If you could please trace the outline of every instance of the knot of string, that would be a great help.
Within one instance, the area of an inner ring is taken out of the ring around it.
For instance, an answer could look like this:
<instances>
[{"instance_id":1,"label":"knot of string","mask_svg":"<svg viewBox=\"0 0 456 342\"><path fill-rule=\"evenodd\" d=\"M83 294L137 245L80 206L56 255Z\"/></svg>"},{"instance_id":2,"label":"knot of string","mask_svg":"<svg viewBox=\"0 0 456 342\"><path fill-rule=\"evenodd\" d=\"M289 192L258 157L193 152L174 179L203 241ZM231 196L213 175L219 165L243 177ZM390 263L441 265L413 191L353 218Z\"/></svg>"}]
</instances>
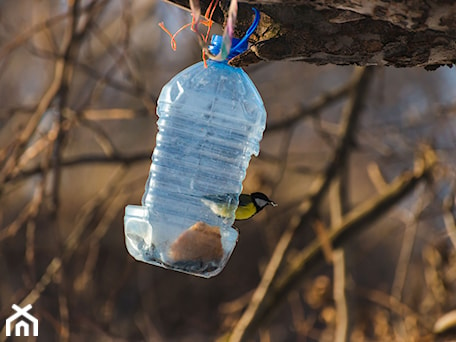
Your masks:
<instances>
[{"instance_id":1,"label":"knot of string","mask_svg":"<svg viewBox=\"0 0 456 342\"><path fill-rule=\"evenodd\" d=\"M253 33L257 27L260 19L260 13L256 8L252 8L256 17L244 36L240 39L234 38L234 31L237 15L237 0L231 0L226 24L223 35L220 39L216 39L217 43L215 47L209 44L209 37L211 28L213 24L212 17L218 4L219 0L212 0L202 18L199 0L189 0L192 14L192 22L184 25L173 34L165 27L163 21L159 25L170 37L171 48L175 51L177 48L176 37L180 32L188 27L197 34L198 40L202 50L202 57L206 67L207 57L216 61L224 61L238 55L246 50L248 45L248 39ZM202 26L206 26L206 32L203 32ZM213 38L212 43L215 43Z\"/></svg>"}]
</instances>

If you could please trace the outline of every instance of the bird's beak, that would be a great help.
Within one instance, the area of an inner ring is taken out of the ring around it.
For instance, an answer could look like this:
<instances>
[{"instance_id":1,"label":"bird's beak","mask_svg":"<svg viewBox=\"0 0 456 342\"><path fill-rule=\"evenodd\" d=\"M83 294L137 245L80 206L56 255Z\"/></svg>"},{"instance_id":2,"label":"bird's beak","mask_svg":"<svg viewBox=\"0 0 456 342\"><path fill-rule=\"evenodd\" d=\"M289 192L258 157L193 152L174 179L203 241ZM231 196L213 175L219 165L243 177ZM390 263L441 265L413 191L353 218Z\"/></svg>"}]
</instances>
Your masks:
<instances>
[{"instance_id":1,"label":"bird's beak","mask_svg":"<svg viewBox=\"0 0 456 342\"><path fill-rule=\"evenodd\" d=\"M272 201L270 201L269 204L274 207L278 206L278 204Z\"/></svg>"}]
</instances>

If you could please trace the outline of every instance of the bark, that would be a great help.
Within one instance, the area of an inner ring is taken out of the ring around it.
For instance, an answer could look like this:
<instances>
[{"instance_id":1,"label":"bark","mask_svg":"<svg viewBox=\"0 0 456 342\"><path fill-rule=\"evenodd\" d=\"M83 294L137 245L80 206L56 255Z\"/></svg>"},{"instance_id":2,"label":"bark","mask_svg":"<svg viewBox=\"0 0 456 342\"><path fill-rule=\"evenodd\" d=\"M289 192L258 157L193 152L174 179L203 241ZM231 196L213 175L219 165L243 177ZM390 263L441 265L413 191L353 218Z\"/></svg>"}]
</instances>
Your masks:
<instances>
[{"instance_id":1,"label":"bark","mask_svg":"<svg viewBox=\"0 0 456 342\"><path fill-rule=\"evenodd\" d=\"M254 0L240 1L237 28L238 35L242 35L253 19L251 8L253 5L261 11L261 21L251 40L252 44L249 50L229 62L239 67L263 61L282 60L304 61L316 64L330 64L385 65L399 67L423 66L429 69L434 69L442 65L452 65L456 60L456 2L445 0L426 1L422 0L394 1L382 0ZM212 18L222 24L229 1L223 1ZM188 0L171 0L171 2L188 8ZM203 11L211 0L200 0Z\"/></svg>"}]
</instances>

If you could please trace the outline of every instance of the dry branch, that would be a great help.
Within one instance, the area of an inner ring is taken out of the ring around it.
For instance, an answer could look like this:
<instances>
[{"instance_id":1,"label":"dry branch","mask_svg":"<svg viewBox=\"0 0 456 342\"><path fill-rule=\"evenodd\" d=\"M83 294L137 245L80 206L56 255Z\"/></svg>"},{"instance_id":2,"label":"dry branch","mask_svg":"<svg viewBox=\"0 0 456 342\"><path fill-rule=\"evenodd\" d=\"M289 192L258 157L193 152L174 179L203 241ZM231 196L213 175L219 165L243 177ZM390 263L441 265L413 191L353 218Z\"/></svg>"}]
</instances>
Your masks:
<instances>
[{"instance_id":1,"label":"dry branch","mask_svg":"<svg viewBox=\"0 0 456 342\"><path fill-rule=\"evenodd\" d=\"M382 193L364 202L345 215L341 224L330 229L330 239L335 247L341 246L352 237L399 202L403 198L412 192L420 182L428 178L436 163L436 157L433 151L429 149L425 149L422 157L418 159L414 170L405 172L391 183ZM258 329L261 324L295 286L305 272L313 265L322 258L322 244L317 238L306 248L296 255L281 277L273 284L269 286L268 291L263 293L263 297L256 303L252 312L247 309L249 316L244 315L241 319L242 325L238 324L234 331L230 341L244 341L254 332Z\"/></svg>"},{"instance_id":2,"label":"dry branch","mask_svg":"<svg viewBox=\"0 0 456 342\"><path fill-rule=\"evenodd\" d=\"M65 168L66 167L80 166L86 164L120 164L129 165L140 162L149 161L150 163L151 153L149 152L141 152L134 154L128 155L116 154L111 156L101 155L100 154L86 155L68 158L60 161L60 166ZM5 181L8 182L17 181L34 175L41 174L47 170L42 165L38 165L38 166L27 169L22 170L12 176L7 177Z\"/></svg>"},{"instance_id":3,"label":"dry branch","mask_svg":"<svg viewBox=\"0 0 456 342\"><path fill-rule=\"evenodd\" d=\"M118 201L121 194L122 188L116 186L125 175L125 168L120 168L113 176L111 182L104 188L90 201L81 210L79 215L76 219L75 226L71 233L64 242L63 250L61 256L54 256L39 279L34 286L22 300L18 305L23 306L29 304L34 304L40 297L42 293L59 273L64 265L75 253L83 242L91 242L89 241L83 241L83 234L88 227L100 216L100 220L96 226L95 231L89 236L99 240L106 232L107 228L114 218L116 211L110 206L114 203L119 205ZM6 326L4 326L0 332L0 342L2 341L5 336Z\"/></svg>"},{"instance_id":4,"label":"dry branch","mask_svg":"<svg viewBox=\"0 0 456 342\"><path fill-rule=\"evenodd\" d=\"M308 106L302 105L298 106L293 113L292 113L286 118L279 121L268 124L265 132L270 132L281 129L290 128L298 124L302 120L310 116L316 116L319 112L347 96L349 92L359 81L359 75L357 74L345 84L333 90L327 92L321 95L317 98Z\"/></svg>"}]
</instances>

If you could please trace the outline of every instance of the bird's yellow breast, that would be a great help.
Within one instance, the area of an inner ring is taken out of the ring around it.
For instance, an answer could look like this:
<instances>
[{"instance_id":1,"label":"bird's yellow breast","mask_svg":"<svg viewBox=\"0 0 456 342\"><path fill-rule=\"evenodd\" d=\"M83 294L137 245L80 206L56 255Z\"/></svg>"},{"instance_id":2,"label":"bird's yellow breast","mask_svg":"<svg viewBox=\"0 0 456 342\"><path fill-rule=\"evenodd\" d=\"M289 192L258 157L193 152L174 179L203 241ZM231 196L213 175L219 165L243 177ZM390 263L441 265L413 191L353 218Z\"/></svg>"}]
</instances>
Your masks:
<instances>
[{"instance_id":1,"label":"bird's yellow breast","mask_svg":"<svg viewBox=\"0 0 456 342\"><path fill-rule=\"evenodd\" d=\"M257 212L255 205L251 202L246 205L238 207L235 213L235 216L236 220L244 220L249 218L256 214L256 210Z\"/></svg>"}]
</instances>

